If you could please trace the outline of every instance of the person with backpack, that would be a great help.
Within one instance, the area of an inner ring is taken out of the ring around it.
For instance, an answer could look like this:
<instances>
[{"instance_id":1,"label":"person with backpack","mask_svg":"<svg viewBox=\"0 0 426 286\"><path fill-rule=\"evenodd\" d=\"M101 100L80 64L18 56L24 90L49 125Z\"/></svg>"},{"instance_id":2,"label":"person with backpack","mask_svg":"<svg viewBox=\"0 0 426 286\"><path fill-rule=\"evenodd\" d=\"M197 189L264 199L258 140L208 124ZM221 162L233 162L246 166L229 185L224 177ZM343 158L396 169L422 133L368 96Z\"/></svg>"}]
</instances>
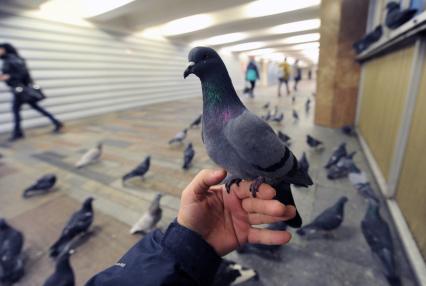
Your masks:
<instances>
[{"instance_id":1,"label":"person with backpack","mask_svg":"<svg viewBox=\"0 0 426 286\"><path fill-rule=\"evenodd\" d=\"M249 95L250 97L254 97L254 90L256 82L256 80L260 79L260 78L257 66L255 62L254 57L250 57L250 60L248 65L246 69L246 79L250 84Z\"/></svg>"},{"instance_id":2,"label":"person with backpack","mask_svg":"<svg viewBox=\"0 0 426 286\"><path fill-rule=\"evenodd\" d=\"M12 110L14 117L14 129L9 141L15 141L24 138L24 133L21 127L21 120L20 111L23 104L27 104L35 110L50 119L54 126L53 132L58 133L63 128L63 124L58 120L54 116L39 105L38 101L44 99L44 95L39 87L35 85L31 77L25 61L11 44L7 43L0 44L0 58L3 62L2 68L2 72L0 75L0 81L4 81L9 87L14 96L12 104Z\"/></svg>"}]
</instances>

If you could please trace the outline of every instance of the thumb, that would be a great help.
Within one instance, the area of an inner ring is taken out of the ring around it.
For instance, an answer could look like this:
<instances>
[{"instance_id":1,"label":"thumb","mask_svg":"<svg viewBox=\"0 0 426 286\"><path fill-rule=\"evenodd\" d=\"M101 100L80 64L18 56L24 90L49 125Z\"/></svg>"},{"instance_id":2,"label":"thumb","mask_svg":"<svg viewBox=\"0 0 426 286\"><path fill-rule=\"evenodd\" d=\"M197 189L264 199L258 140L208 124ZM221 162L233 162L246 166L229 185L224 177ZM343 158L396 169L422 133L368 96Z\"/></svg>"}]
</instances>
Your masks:
<instances>
[{"instance_id":1,"label":"thumb","mask_svg":"<svg viewBox=\"0 0 426 286\"><path fill-rule=\"evenodd\" d=\"M199 172L190 184L190 187L196 195L201 195L207 192L211 186L217 185L218 184L224 179L226 175L226 171L222 169L213 170L209 169L206 169Z\"/></svg>"}]
</instances>

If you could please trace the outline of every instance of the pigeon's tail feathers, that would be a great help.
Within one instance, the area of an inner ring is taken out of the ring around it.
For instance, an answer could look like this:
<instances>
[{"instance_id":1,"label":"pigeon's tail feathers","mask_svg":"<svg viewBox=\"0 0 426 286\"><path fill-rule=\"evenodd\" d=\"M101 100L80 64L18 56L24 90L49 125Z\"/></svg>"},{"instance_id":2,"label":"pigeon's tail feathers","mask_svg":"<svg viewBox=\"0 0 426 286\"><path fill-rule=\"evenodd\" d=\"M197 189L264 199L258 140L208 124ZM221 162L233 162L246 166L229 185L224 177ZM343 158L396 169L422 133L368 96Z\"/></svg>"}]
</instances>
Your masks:
<instances>
[{"instance_id":1,"label":"pigeon's tail feathers","mask_svg":"<svg viewBox=\"0 0 426 286\"><path fill-rule=\"evenodd\" d=\"M296 205L293 197L291 191L290 184L286 182L282 182L274 186L275 190L276 189L277 194L275 198L276 199L285 205L292 205L296 207ZM286 221L287 225L294 228L299 228L302 224L302 219L296 208L296 216L293 219Z\"/></svg>"},{"instance_id":2,"label":"pigeon's tail feathers","mask_svg":"<svg viewBox=\"0 0 426 286\"><path fill-rule=\"evenodd\" d=\"M182 167L183 169L188 170L189 168L189 163L185 161Z\"/></svg>"},{"instance_id":3,"label":"pigeon's tail feathers","mask_svg":"<svg viewBox=\"0 0 426 286\"><path fill-rule=\"evenodd\" d=\"M124 182L133 177L133 176L132 172L126 174L122 177L122 181L124 184Z\"/></svg>"},{"instance_id":4,"label":"pigeon's tail feathers","mask_svg":"<svg viewBox=\"0 0 426 286\"><path fill-rule=\"evenodd\" d=\"M311 178L308 173L304 170L300 169L296 164L294 168L294 169L295 170L290 172L286 178L286 182L292 184L293 184L299 187L307 187L314 184Z\"/></svg>"},{"instance_id":5,"label":"pigeon's tail feathers","mask_svg":"<svg viewBox=\"0 0 426 286\"><path fill-rule=\"evenodd\" d=\"M62 236L50 247L49 251L49 255L52 257L57 257L62 251L64 247L67 243L68 242L68 238L64 236Z\"/></svg>"},{"instance_id":6,"label":"pigeon's tail feathers","mask_svg":"<svg viewBox=\"0 0 426 286\"><path fill-rule=\"evenodd\" d=\"M34 190L33 186L30 187L24 190L23 195L22 193L23 198L27 198L31 196L31 192Z\"/></svg>"},{"instance_id":7,"label":"pigeon's tail feathers","mask_svg":"<svg viewBox=\"0 0 426 286\"><path fill-rule=\"evenodd\" d=\"M400 286L402 285L401 280L398 276L390 276L386 277L387 280L391 286Z\"/></svg>"},{"instance_id":8,"label":"pigeon's tail feathers","mask_svg":"<svg viewBox=\"0 0 426 286\"><path fill-rule=\"evenodd\" d=\"M169 140L168 144L171 145L169 144L173 144L180 141L176 138L172 138L174 139Z\"/></svg>"}]
</instances>

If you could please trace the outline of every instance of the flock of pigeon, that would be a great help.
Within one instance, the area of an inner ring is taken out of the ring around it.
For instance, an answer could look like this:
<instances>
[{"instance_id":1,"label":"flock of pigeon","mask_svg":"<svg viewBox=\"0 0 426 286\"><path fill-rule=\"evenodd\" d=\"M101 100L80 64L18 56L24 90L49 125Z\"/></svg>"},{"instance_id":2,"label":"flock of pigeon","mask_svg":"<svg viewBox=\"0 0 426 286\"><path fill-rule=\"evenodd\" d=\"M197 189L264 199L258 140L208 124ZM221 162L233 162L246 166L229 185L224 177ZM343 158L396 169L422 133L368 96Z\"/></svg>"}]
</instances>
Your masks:
<instances>
[{"instance_id":1,"label":"flock of pigeon","mask_svg":"<svg viewBox=\"0 0 426 286\"><path fill-rule=\"evenodd\" d=\"M249 191L255 196L261 183L270 181L277 191L277 199L287 204L295 205L291 192L290 184L300 187L307 187L313 183L309 176L309 163L305 152L298 161L288 148L292 143L291 137L281 131L276 132L265 122L270 121L279 124L284 120L284 114L275 107L273 112L269 111L270 104L265 104L263 108L269 110L261 119L246 109L236 94L223 63L216 52L210 48L196 47L189 54L190 64L184 74L184 78L192 73L203 77L202 83L204 104L203 111L189 126L177 134L169 141L169 145L184 144L188 131L198 126L203 120L203 141L211 159L234 176L225 181L226 188L244 178L254 179ZM348 177L354 187L368 202L367 212L361 223L362 232L373 254L381 263L384 274L391 285L402 285L396 271L391 233L388 224L380 215L379 208L380 204L364 172L356 166L353 159L355 152L349 153L346 148L346 144L342 143L334 151L324 167L330 180ZM65 226L59 238L50 248L49 255L57 259L54 273L45 281L45 286L62 285L75 285L74 274L69 260L78 239L87 234L94 218L91 198L87 198L80 209L73 214ZM24 239L23 234L15 229L2 219L0 223L0 281L4 283L12 283L19 280L24 274L24 264L22 250ZM344 208L349 199L342 196L336 203L322 212L311 222L298 229L297 234L301 236L309 236L315 233L323 233L328 235L342 225L344 218ZM233 285L259 277L255 270L247 268L225 259L217 274L214 285ZM160 201L163 194L158 194L147 210L129 232L146 234L154 229L162 216ZM23 192L23 198L50 192L57 180L55 174L46 174ZM264 257L278 257L280 246L269 246L254 244L247 244L237 250L239 254L254 253ZM102 146L100 142L96 147L85 153L75 166L80 169L101 159ZM123 186L130 179L136 177L143 178L150 168L150 155L144 161L122 177ZM268 229L283 230L289 227L299 227L302 221L298 213L293 220L267 225ZM192 144L188 143L184 150L182 168L186 170L191 167L195 152ZM314 152L321 152L326 148L324 143L308 134L306 138L306 145ZM215 82L223 85L220 89L203 82L207 77L216 77ZM351 136L357 135L351 126L344 126L342 132ZM294 122L299 120L299 113L293 109L292 115ZM305 103L305 111L309 112L312 100L308 99ZM281 161L276 163L277 158L282 157ZM208 65L210 58L212 66ZM294 95L291 102L295 102Z\"/></svg>"}]
</instances>

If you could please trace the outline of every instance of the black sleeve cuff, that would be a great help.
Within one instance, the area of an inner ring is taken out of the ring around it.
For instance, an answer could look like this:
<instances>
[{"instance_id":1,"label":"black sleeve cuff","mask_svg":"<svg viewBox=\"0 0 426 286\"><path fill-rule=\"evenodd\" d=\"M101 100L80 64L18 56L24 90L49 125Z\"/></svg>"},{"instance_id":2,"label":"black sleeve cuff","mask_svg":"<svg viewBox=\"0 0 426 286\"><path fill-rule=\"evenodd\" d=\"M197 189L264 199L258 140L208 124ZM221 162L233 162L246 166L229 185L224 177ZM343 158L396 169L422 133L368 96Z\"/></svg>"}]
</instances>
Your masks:
<instances>
[{"instance_id":1,"label":"black sleeve cuff","mask_svg":"<svg viewBox=\"0 0 426 286\"><path fill-rule=\"evenodd\" d=\"M161 241L161 245L175 257L184 271L185 272L200 285L210 285L213 281L218 268L222 260L211 246L197 233L181 225L175 220L169 226Z\"/></svg>"}]
</instances>

